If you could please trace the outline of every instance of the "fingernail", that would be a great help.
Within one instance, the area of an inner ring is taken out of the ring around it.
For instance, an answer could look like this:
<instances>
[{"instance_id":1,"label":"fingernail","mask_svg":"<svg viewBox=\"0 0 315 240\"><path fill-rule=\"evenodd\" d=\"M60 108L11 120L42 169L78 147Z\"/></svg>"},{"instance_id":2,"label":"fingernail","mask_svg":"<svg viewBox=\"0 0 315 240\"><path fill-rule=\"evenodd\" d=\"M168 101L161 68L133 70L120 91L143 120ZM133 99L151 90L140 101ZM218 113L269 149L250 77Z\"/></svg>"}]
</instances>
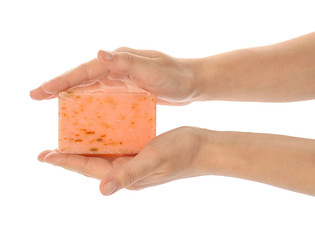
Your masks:
<instances>
[{"instance_id":1,"label":"fingernail","mask_svg":"<svg viewBox=\"0 0 315 240\"><path fill-rule=\"evenodd\" d=\"M44 161L49 162L51 162L51 159L59 153L56 152L51 152L49 153L44 157Z\"/></svg>"},{"instance_id":2,"label":"fingernail","mask_svg":"<svg viewBox=\"0 0 315 240\"><path fill-rule=\"evenodd\" d=\"M111 52L102 50L101 52L101 56L105 61L109 61L113 60L114 54Z\"/></svg>"},{"instance_id":3,"label":"fingernail","mask_svg":"<svg viewBox=\"0 0 315 240\"><path fill-rule=\"evenodd\" d=\"M56 92L52 92L47 90L46 87L47 89L47 83L48 85L49 81L44 82L41 86L42 90L47 94L56 94Z\"/></svg>"},{"instance_id":4,"label":"fingernail","mask_svg":"<svg viewBox=\"0 0 315 240\"><path fill-rule=\"evenodd\" d=\"M115 182L113 181L108 182L106 185L105 183L104 189L103 187L104 193L105 195L109 195L113 193L117 188L117 186Z\"/></svg>"}]
</instances>

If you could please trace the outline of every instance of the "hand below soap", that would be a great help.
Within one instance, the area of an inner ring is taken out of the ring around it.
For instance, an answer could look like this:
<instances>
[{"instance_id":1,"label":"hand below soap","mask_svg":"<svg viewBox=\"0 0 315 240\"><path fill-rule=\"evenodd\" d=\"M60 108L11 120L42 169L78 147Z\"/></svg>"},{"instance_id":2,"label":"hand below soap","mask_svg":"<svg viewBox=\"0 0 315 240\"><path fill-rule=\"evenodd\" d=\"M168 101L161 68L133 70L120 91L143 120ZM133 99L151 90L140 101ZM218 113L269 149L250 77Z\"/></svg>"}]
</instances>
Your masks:
<instances>
[{"instance_id":1,"label":"hand below soap","mask_svg":"<svg viewBox=\"0 0 315 240\"><path fill-rule=\"evenodd\" d=\"M156 97L148 92L70 92L59 92L59 147L58 151L62 153L81 154L122 155L133 154L138 153L156 134Z\"/></svg>"}]
</instances>

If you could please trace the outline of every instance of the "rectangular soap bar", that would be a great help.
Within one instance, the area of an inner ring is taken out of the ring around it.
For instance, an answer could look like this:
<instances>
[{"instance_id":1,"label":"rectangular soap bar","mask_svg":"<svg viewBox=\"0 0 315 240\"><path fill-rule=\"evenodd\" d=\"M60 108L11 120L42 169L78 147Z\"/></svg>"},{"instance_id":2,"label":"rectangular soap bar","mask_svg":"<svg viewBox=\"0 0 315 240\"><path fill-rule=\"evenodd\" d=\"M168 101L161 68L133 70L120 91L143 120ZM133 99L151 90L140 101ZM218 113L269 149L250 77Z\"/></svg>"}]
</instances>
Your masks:
<instances>
[{"instance_id":1,"label":"rectangular soap bar","mask_svg":"<svg viewBox=\"0 0 315 240\"><path fill-rule=\"evenodd\" d=\"M62 153L81 154L123 155L138 153L156 134L156 97L150 93L144 92L68 92L61 92L59 95L59 147L58 151Z\"/></svg>"}]
</instances>

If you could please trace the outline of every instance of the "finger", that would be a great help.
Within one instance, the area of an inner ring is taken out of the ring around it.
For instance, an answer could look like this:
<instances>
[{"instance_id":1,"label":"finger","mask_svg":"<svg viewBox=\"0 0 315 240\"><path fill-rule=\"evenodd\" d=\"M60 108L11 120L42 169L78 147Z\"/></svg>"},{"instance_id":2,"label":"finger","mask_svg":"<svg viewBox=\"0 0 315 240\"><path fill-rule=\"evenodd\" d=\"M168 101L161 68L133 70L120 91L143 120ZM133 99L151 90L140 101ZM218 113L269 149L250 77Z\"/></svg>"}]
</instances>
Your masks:
<instances>
[{"instance_id":1,"label":"finger","mask_svg":"<svg viewBox=\"0 0 315 240\"><path fill-rule=\"evenodd\" d=\"M126 52L109 52L100 50L98 53L98 58L104 65L108 69L113 72L123 74L131 74L137 76L141 76L154 75L156 72L156 67L152 59L145 57Z\"/></svg>"},{"instance_id":2,"label":"finger","mask_svg":"<svg viewBox=\"0 0 315 240\"><path fill-rule=\"evenodd\" d=\"M84 175L98 179L104 178L108 172L112 169L112 165L110 161L103 158L93 157L87 157L79 155L74 155L55 152L50 152L45 156L43 161L69 170L77 172Z\"/></svg>"},{"instance_id":3,"label":"finger","mask_svg":"<svg viewBox=\"0 0 315 240\"><path fill-rule=\"evenodd\" d=\"M160 52L153 50L142 50L134 49L126 47L121 47L113 51L116 52L128 52L137 55L141 56L146 57L154 58L163 56L164 54Z\"/></svg>"},{"instance_id":4,"label":"finger","mask_svg":"<svg viewBox=\"0 0 315 240\"><path fill-rule=\"evenodd\" d=\"M122 167L112 171L108 176L101 181L100 188L101 193L106 196L111 194L123 188L125 188L146 177L150 175L154 172L159 163L158 155L151 151L144 150L135 157L122 166Z\"/></svg>"},{"instance_id":5,"label":"finger","mask_svg":"<svg viewBox=\"0 0 315 240\"><path fill-rule=\"evenodd\" d=\"M40 161L44 161L45 156L50 153L55 151L51 150L47 150L45 151L44 151L38 155L38 160Z\"/></svg>"},{"instance_id":6,"label":"finger","mask_svg":"<svg viewBox=\"0 0 315 240\"><path fill-rule=\"evenodd\" d=\"M40 100L48 98L52 95L56 94L60 92L83 83L90 80L96 79L102 76L107 74L108 70L104 66L98 59L94 59L81 65L49 81L44 83L39 87L31 91L30 94L31 98L36 100Z\"/></svg>"}]
</instances>

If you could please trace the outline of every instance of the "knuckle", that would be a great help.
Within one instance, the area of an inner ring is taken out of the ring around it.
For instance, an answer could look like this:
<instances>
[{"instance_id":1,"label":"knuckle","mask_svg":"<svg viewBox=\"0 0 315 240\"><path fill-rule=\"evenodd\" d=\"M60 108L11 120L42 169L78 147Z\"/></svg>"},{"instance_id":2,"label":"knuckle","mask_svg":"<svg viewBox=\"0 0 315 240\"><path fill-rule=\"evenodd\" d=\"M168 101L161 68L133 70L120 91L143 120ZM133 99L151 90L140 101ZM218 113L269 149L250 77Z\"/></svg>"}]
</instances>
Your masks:
<instances>
[{"instance_id":1,"label":"knuckle","mask_svg":"<svg viewBox=\"0 0 315 240\"><path fill-rule=\"evenodd\" d=\"M162 165L165 159L165 157L164 157L167 153L166 147L165 147L162 145L154 145L156 146L155 148L152 144L152 147L150 147L144 151L141 157L147 161L147 166L142 171L146 174L151 173L154 171L158 171Z\"/></svg>"},{"instance_id":2,"label":"knuckle","mask_svg":"<svg viewBox=\"0 0 315 240\"><path fill-rule=\"evenodd\" d=\"M114 50L114 52L122 52L127 51L130 49L128 47L122 46L124 47L120 47Z\"/></svg>"},{"instance_id":3,"label":"knuckle","mask_svg":"<svg viewBox=\"0 0 315 240\"><path fill-rule=\"evenodd\" d=\"M75 163L74 159L72 155L65 155L65 162L67 166L72 167Z\"/></svg>"},{"instance_id":4,"label":"knuckle","mask_svg":"<svg viewBox=\"0 0 315 240\"><path fill-rule=\"evenodd\" d=\"M92 75L88 68L86 62L84 65L83 63L80 67L82 71L82 76L83 74L84 78L90 80L92 76L90 75Z\"/></svg>"},{"instance_id":5,"label":"knuckle","mask_svg":"<svg viewBox=\"0 0 315 240\"><path fill-rule=\"evenodd\" d=\"M123 181L125 186L127 186L135 182L137 178L137 176L136 172L131 170L128 170L124 172L122 178Z\"/></svg>"},{"instance_id":6,"label":"knuckle","mask_svg":"<svg viewBox=\"0 0 315 240\"><path fill-rule=\"evenodd\" d=\"M64 74L66 75L62 76L63 77L59 79L61 79L64 86L63 85L63 89L69 89L71 86L71 79L69 78L69 74Z\"/></svg>"},{"instance_id":7,"label":"knuckle","mask_svg":"<svg viewBox=\"0 0 315 240\"><path fill-rule=\"evenodd\" d=\"M134 61L134 58L132 54L123 52L124 53L119 53L115 54L116 61L118 69L123 72L128 71L132 65Z\"/></svg>"},{"instance_id":8,"label":"knuckle","mask_svg":"<svg viewBox=\"0 0 315 240\"><path fill-rule=\"evenodd\" d=\"M171 57L167 56L163 56L165 55L162 56L158 58L157 59L157 60L159 64L159 65L164 66L174 66L174 61Z\"/></svg>"},{"instance_id":9,"label":"knuckle","mask_svg":"<svg viewBox=\"0 0 315 240\"><path fill-rule=\"evenodd\" d=\"M132 63L134 59L133 55L128 53L124 53L126 54L123 54L123 56L125 60L128 64L132 64Z\"/></svg>"},{"instance_id":10,"label":"knuckle","mask_svg":"<svg viewBox=\"0 0 315 240\"><path fill-rule=\"evenodd\" d=\"M177 130L183 131L185 133L189 133L191 131L191 127L187 126L181 126L177 128L179 129Z\"/></svg>"},{"instance_id":11,"label":"knuckle","mask_svg":"<svg viewBox=\"0 0 315 240\"><path fill-rule=\"evenodd\" d=\"M79 166L80 170L85 171L83 172L88 172L90 168L90 164L88 163L90 163L87 158L83 158L81 162L81 165Z\"/></svg>"},{"instance_id":12,"label":"knuckle","mask_svg":"<svg viewBox=\"0 0 315 240\"><path fill-rule=\"evenodd\" d=\"M83 159L78 159L77 156L69 155L68 155L66 160L67 164L67 166L71 168L72 169L79 170L77 171L87 172L89 168L89 162L87 158L83 157L81 158ZM79 160L81 161L78 161Z\"/></svg>"}]
</instances>

